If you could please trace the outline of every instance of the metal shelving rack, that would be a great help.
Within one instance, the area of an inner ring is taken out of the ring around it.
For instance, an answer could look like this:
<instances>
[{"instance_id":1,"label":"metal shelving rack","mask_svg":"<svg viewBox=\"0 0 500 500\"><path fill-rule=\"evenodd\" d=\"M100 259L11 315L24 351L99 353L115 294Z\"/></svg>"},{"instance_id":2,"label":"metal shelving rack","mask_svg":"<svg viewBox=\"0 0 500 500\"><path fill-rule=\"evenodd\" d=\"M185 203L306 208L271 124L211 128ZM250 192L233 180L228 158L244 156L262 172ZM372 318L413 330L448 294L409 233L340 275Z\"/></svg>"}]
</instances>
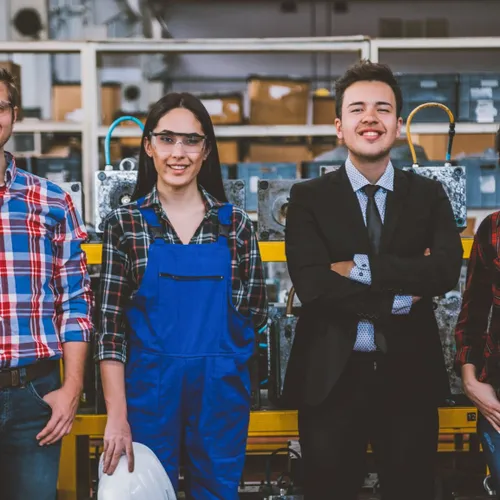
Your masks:
<instances>
[{"instance_id":1,"label":"metal shelving rack","mask_svg":"<svg viewBox=\"0 0 500 500\"><path fill-rule=\"evenodd\" d=\"M383 50L423 50L446 49L450 50L481 49L500 49L500 37L413 39L370 39L364 36L350 37L219 39L158 40L132 39L117 39L101 41L81 41L2 42L0 53L80 53L83 119L82 123L46 121L27 119L15 124L15 133L33 132L37 133L60 132L81 133L83 154L82 174L84 195L87 200L93 200L94 172L99 169L99 151L98 140L106 136L107 128L100 124L99 115L100 100L98 63L99 55L105 53L241 53L350 52L357 53L359 57L378 61ZM298 136L336 136L336 129L332 125L216 126L216 135L220 138ZM456 134L495 133L497 128L496 123L457 123ZM447 134L447 123L416 123L411 127L415 134ZM140 130L134 127L119 127L114 132L116 137L140 137ZM93 220L93 203L87 203L85 217L88 222Z\"/></svg>"},{"instance_id":2,"label":"metal shelving rack","mask_svg":"<svg viewBox=\"0 0 500 500\"><path fill-rule=\"evenodd\" d=\"M165 52L188 53L317 52L357 52L360 57L378 61L382 50L445 49L456 50L465 49L500 48L500 38L407 39L381 40L361 36L342 38L335 37L321 38L253 39L163 40L122 40L71 42L2 42L0 53L79 53L81 57L83 119L82 123L27 120L15 124L15 132L73 132L82 134L84 194L87 200L92 200L94 173L99 169L98 140L106 135L107 129L99 124L100 94L99 90L98 58L100 53L154 53ZM102 415L77 415L71 434L64 439L58 491L60 498L66 500L82 498L78 485L79 467L88 463L88 436L102 436L106 417ZM219 137L322 136L336 136L335 127L322 125L291 126L218 126L215 133ZM252 412L249 437L264 437L285 438L297 435L296 413L284 411ZM467 435L475 432L476 413L473 408L440 408L440 432L444 434ZM263 261L285 261L283 242L260 242ZM458 123L456 127L456 133L496 133L497 124ZM419 123L412 126L412 132L420 134L447 133L448 123ZM115 129L116 137L139 137L140 131L133 126ZM90 263L98 263L100 259L100 245L85 245ZM90 222L93 218L92 203L87 203L85 216ZM463 239L465 256L470 252L471 239ZM82 449L84 463L80 461Z\"/></svg>"}]
</instances>

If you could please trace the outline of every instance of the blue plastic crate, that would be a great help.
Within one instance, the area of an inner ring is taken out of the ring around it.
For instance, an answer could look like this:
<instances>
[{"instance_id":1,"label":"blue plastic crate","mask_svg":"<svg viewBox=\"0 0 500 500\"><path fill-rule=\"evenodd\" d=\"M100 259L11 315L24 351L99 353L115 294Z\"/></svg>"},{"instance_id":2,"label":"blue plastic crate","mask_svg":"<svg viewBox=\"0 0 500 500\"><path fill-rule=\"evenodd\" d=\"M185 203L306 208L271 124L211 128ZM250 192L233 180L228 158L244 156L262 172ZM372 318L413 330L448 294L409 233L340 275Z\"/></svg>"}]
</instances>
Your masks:
<instances>
[{"instance_id":1,"label":"blue plastic crate","mask_svg":"<svg viewBox=\"0 0 500 500\"><path fill-rule=\"evenodd\" d=\"M297 167L296 163L287 162L275 163L249 163L243 162L236 165L236 178L244 181L246 188L246 205L247 211L252 212L257 211L258 197L258 181L261 179L297 179Z\"/></svg>"},{"instance_id":2,"label":"blue plastic crate","mask_svg":"<svg viewBox=\"0 0 500 500\"><path fill-rule=\"evenodd\" d=\"M466 122L491 123L499 120L500 106L500 73L469 73L459 75L459 107L458 120Z\"/></svg>"},{"instance_id":3,"label":"blue plastic crate","mask_svg":"<svg viewBox=\"0 0 500 500\"><path fill-rule=\"evenodd\" d=\"M467 204L467 208L493 208L500 207L500 169L495 160L491 159L490 158L465 158L456 162L466 168L466 182Z\"/></svg>"},{"instance_id":4,"label":"blue plastic crate","mask_svg":"<svg viewBox=\"0 0 500 500\"><path fill-rule=\"evenodd\" d=\"M307 179L312 178L319 177L321 174L321 167L326 167L342 165L344 163L342 162L315 161L311 161L307 162L301 162L301 178Z\"/></svg>"},{"instance_id":5,"label":"blue plastic crate","mask_svg":"<svg viewBox=\"0 0 500 500\"><path fill-rule=\"evenodd\" d=\"M71 157L34 157L32 167L35 174L40 177L46 178L53 181L60 182L82 182L82 159L78 156L73 156Z\"/></svg>"},{"instance_id":6,"label":"blue plastic crate","mask_svg":"<svg viewBox=\"0 0 500 500\"><path fill-rule=\"evenodd\" d=\"M422 104L429 102L437 102L446 105L456 116L457 110L458 75L454 74L398 74L397 79L402 91L403 101L402 117L405 121L413 109ZM412 120L412 123L419 122L447 122L449 119L447 113L443 110L437 107L424 108L416 114Z\"/></svg>"}]
</instances>

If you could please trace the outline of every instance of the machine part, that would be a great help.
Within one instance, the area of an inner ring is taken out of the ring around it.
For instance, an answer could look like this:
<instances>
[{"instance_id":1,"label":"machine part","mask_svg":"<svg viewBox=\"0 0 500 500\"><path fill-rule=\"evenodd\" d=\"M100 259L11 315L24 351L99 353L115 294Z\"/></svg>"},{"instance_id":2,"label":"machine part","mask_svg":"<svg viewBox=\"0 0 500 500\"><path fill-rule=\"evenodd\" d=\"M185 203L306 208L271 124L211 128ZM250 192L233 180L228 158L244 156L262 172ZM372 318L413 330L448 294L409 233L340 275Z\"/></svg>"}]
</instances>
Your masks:
<instances>
[{"instance_id":1,"label":"machine part","mask_svg":"<svg viewBox=\"0 0 500 500\"><path fill-rule=\"evenodd\" d=\"M246 203L246 185L244 181L239 179L223 179L224 191L225 191L228 202L241 209L245 211Z\"/></svg>"},{"instance_id":2,"label":"machine part","mask_svg":"<svg viewBox=\"0 0 500 500\"><path fill-rule=\"evenodd\" d=\"M410 171L422 176L440 181L451 203L457 227L461 230L465 229L467 225L467 211L466 188L466 176L465 167L461 166L415 166L411 167L404 167L403 170Z\"/></svg>"},{"instance_id":3,"label":"machine part","mask_svg":"<svg viewBox=\"0 0 500 500\"><path fill-rule=\"evenodd\" d=\"M285 308L282 304L269 305L268 351L269 373L268 396L271 403L281 407L280 399L283 391L283 387L288 363L295 335L295 330L298 318L293 313L293 304L295 296L294 288L292 287L289 292Z\"/></svg>"},{"instance_id":4,"label":"machine part","mask_svg":"<svg viewBox=\"0 0 500 500\"><path fill-rule=\"evenodd\" d=\"M292 185L303 180L289 179L281 179L277 180L260 180L258 183L258 236L261 241L278 241L284 239L284 231L290 190Z\"/></svg>"},{"instance_id":5,"label":"machine part","mask_svg":"<svg viewBox=\"0 0 500 500\"><path fill-rule=\"evenodd\" d=\"M461 379L457 375L454 368L456 351L455 334L455 328L461 308L462 299L459 292L450 292L445 296L434 299L435 315L438 326L441 343L452 396L454 395L463 394Z\"/></svg>"},{"instance_id":6,"label":"machine part","mask_svg":"<svg viewBox=\"0 0 500 500\"><path fill-rule=\"evenodd\" d=\"M277 478L275 486L271 482L271 460L280 453L287 452L290 459L292 457L301 461L302 457L296 450L289 446L285 448L279 448L273 451L268 457L266 463L265 481L260 488L260 493L262 497L268 500L303 500L304 497L301 488L296 486L294 475L291 471L284 472Z\"/></svg>"},{"instance_id":7,"label":"machine part","mask_svg":"<svg viewBox=\"0 0 500 500\"><path fill-rule=\"evenodd\" d=\"M408 146L409 146L413 161L413 166L418 166L416 152L411 137L411 122L415 114L421 110L430 107L437 107L444 110L448 114L449 120L449 130L448 134L449 138L446 156L446 162L450 162L451 158L451 153L453 141L455 133L455 119L453 114L449 108L442 103L434 102L428 102L418 106L410 112L406 122L406 133Z\"/></svg>"},{"instance_id":8,"label":"machine part","mask_svg":"<svg viewBox=\"0 0 500 500\"><path fill-rule=\"evenodd\" d=\"M137 170L128 171L112 170L110 171L100 171L95 173L95 191L94 207L95 221L95 231L101 234L104 228L104 220L109 213L120 206L129 203L135 189L137 178Z\"/></svg>"},{"instance_id":9,"label":"machine part","mask_svg":"<svg viewBox=\"0 0 500 500\"><path fill-rule=\"evenodd\" d=\"M483 482L483 486L488 495L489 496L493 497L496 496L496 492L495 491L491 485L492 480L491 475L487 475L484 480Z\"/></svg>"},{"instance_id":10,"label":"machine part","mask_svg":"<svg viewBox=\"0 0 500 500\"><path fill-rule=\"evenodd\" d=\"M258 186L258 233L260 241L284 241L284 232L286 221L286 212L288 204L290 190L293 184L304 181L304 179L294 180L260 180ZM466 177L465 168L461 166L417 166L413 167L405 167L401 169L426 177L440 181L450 200L454 214L457 227L462 231L467 225L466 184ZM320 175L336 170L341 166L338 165L319 165Z\"/></svg>"},{"instance_id":11,"label":"machine part","mask_svg":"<svg viewBox=\"0 0 500 500\"><path fill-rule=\"evenodd\" d=\"M83 194L81 182L55 182L55 184L59 186L71 196L74 205L76 209L79 213L82 219L84 215L83 208L83 199L82 194Z\"/></svg>"},{"instance_id":12,"label":"machine part","mask_svg":"<svg viewBox=\"0 0 500 500\"><path fill-rule=\"evenodd\" d=\"M137 170L124 170L134 163L134 159L123 159L120 164L121 170L110 170L100 171L96 173L95 182L95 197L94 201L95 229L96 233L102 233L104 226L104 220L109 213L120 206L125 204L130 203L136 185L137 177ZM227 198L230 203L244 210L246 198L244 181L237 179L232 180L223 180L223 183ZM130 160L129 164L125 164L125 160Z\"/></svg>"},{"instance_id":13,"label":"machine part","mask_svg":"<svg viewBox=\"0 0 500 500\"><path fill-rule=\"evenodd\" d=\"M135 123L143 132L144 128L144 124L137 118L133 116L126 115L118 118L111 124L106 135L104 149L106 166L111 165L111 151L110 147L112 134L115 128L121 123L127 121L131 121Z\"/></svg>"}]
</instances>

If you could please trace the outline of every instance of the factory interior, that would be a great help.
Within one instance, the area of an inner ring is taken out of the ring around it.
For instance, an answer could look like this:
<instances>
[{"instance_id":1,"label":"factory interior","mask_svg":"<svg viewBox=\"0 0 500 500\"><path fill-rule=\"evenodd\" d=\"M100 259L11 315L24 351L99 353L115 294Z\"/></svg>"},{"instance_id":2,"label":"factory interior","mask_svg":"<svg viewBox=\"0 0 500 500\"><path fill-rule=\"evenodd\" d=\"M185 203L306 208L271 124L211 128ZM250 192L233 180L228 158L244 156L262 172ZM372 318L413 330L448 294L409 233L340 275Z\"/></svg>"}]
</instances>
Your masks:
<instances>
[{"instance_id":1,"label":"factory interior","mask_svg":"<svg viewBox=\"0 0 500 500\"><path fill-rule=\"evenodd\" d=\"M285 225L291 186L335 171L347 160L348 150L337 136L335 81L352 65L363 59L387 64L395 74L403 94L402 134L390 153L393 167L441 180L451 200L464 252L461 276L455 288L432 300L450 384L450 394L439 406L439 432L435 498L421 500L475 500L496 498L477 432L478 413L455 370L455 333L474 236L484 218L500 209L500 191L496 194L496 180L500 181L499 151L495 139L500 123L500 2L491 0L0 0L0 67L13 74L21 91L18 117L4 150L13 154L18 168L57 184L70 195L85 224L89 236L83 245L94 294L94 312L97 331L104 220L112 210L131 201L136 183L143 129L151 106L168 92L189 92L201 99L214 125L225 190L229 202L245 211L252 221L262 257L269 308L267 325L257 331L257 350L251 361L251 408L244 470L238 489L240 499L303 499L300 445L296 410L280 403L283 384L301 303L293 291L285 254ZM98 500L101 455L107 416L98 363L90 351L86 364L83 389L71 432L63 438L57 488L57 500ZM359 500L382 500L376 466L369 448ZM407 470L407 487L409 492L420 478ZM190 498L183 493L184 473L181 461L178 498ZM437 102L451 111L453 118L438 106L418 106ZM450 125L453 121L453 147L449 156ZM335 498L328 494L329 478L325 478L324 498Z\"/></svg>"}]
</instances>

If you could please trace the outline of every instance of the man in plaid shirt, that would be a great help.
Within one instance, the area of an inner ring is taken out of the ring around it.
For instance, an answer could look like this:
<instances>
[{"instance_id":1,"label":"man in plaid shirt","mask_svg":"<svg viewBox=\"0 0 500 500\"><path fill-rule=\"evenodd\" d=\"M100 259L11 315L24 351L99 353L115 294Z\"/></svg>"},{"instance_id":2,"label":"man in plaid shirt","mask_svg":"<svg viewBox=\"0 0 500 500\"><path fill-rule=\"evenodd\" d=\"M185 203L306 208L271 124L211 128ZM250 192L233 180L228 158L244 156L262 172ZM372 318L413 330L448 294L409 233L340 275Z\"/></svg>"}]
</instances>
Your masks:
<instances>
[{"instance_id":1,"label":"man in plaid shirt","mask_svg":"<svg viewBox=\"0 0 500 500\"><path fill-rule=\"evenodd\" d=\"M71 197L55 184L17 168L13 156L3 150L11 135L19 104L19 95L12 76L8 71L0 69L0 476L1 498L7 500L55 500L62 437L70 432L83 384L84 364L92 331L90 281L81 244L87 237L84 225L72 202ZM64 378L61 384L59 361L64 358Z\"/></svg>"}]
</instances>

